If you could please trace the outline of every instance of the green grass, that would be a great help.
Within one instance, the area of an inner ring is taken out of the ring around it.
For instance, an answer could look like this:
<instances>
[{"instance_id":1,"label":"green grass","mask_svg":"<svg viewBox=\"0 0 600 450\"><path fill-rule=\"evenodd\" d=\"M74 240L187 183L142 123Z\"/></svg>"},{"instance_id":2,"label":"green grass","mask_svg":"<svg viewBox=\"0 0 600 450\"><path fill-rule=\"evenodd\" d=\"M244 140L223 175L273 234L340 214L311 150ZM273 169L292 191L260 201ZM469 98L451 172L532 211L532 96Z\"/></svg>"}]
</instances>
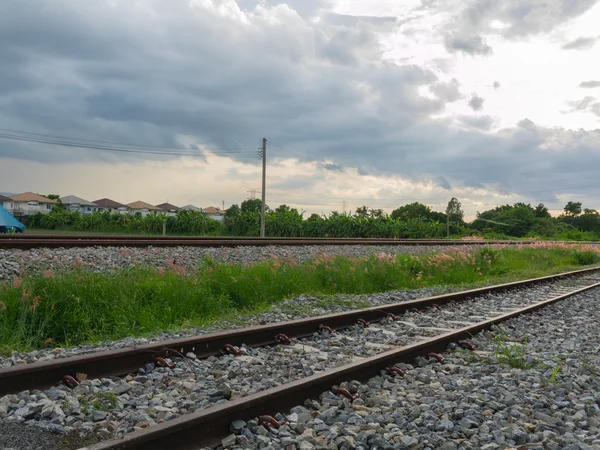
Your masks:
<instances>
[{"instance_id":1,"label":"green grass","mask_svg":"<svg viewBox=\"0 0 600 450\"><path fill-rule=\"evenodd\" d=\"M597 259L598 251L594 247L540 244L518 248L487 247L472 251L464 250L417 256L379 254L361 258L323 256L301 264L291 260L275 259L248 266L221 264L209 259L191 274L171 263L168 270L137 268L102 274L77 270L61 273L46 272L43 276L29 277L0 285L0 351L25 350L53 346L67 346L131 336L145 336L165 330L201 326L231 319L240 320L279 304L282 300L301 294L309 294L321 298L313 307L324 307L342 304L353 307L365 306L363 301L335 297L340 294L360 294L438 286L454 286L466 288L552 274L580 268ZM306 313L306 309L290 307L298 314ZM587 252L593 252L596 257L590 258Z\"/></svg>"}]
</instances>

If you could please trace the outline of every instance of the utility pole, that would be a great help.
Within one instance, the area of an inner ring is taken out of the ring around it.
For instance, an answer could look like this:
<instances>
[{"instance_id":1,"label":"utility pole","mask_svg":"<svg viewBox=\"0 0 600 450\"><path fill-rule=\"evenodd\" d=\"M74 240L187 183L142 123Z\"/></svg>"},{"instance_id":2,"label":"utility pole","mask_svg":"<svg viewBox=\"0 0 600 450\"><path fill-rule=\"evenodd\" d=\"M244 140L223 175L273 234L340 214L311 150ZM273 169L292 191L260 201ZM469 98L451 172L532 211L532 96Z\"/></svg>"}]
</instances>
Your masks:
<instances>
[{"instance_id":1,"label":"utility pole","mask_svg":"<svg viewBox=\"0 0 600 450\"><path fill-rule=\"evenodd\" d=\"M263 137L262 142L262 195L261 216L260 237L263 238L265 237L265 214L266 192L266 153L267 139Z\"/></svg>"}]
</instances>

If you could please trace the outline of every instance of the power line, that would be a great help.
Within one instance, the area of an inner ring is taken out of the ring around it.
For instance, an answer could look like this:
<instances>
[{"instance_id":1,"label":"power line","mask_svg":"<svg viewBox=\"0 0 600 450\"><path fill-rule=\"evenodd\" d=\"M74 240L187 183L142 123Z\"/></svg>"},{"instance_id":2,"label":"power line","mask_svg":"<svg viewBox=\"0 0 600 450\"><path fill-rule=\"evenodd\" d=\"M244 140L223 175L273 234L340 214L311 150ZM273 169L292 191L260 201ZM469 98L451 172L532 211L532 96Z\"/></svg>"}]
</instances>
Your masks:
<instances>
[{"instance_id":1,"label":"power line","mask_svg":"<svg viewBox=\"0 0 600 450\"><path fill-rule=\"evenodd\" d=\"M111 146L115 145L121 147L137 147L154 149L165 150L182 150L181 148L177 148L140 144L133 144L110 141L94 140L90 139L76 138L61 136L13 130L5 129L0 128L0 132L5 133L28 135L44 138L52 138L62 140L77 142L88 142L93 143L106 144ZM202 145L204 149L211 149L223 151L236 151L243 150L240 148L232 148L210 147L203 144L196 144L198 145Z\"/></svg>"},{"instance_id":2,"label":"power line","mask_svg":"<svg viewBox=\"0 0 600 450\"><path fill-rule=\"evenodd\" d=\"M125 147L117 147L97 145L93 145L75 141L71 142L51 139L46 139L24 136L19 136L2 133L0 133L0 138L5 139L19 141L40 143L67 147L82 148L105 151L138 154L149 154L175 156L203 156L205 152L201 149L175 149L178 151L154 150L136 149ZM254 152L236 151L207 151L216 155L254 156ZM183 150L190 150L186 152Z\"/></svg>"}]
</instances>

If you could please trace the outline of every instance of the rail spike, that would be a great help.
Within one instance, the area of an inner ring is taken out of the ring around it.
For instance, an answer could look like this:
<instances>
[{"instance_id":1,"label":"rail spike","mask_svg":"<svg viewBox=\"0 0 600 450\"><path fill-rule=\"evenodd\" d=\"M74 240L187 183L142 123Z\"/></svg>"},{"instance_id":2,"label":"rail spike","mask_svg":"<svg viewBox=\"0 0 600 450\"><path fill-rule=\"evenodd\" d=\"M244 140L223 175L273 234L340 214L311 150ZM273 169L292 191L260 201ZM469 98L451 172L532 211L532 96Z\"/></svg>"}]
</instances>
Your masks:
<instances>
[{"instance_id":1,"label":"rail spike","mask_svg":"<svg viewBox=\"0 0 600 450\"><path fill-rule=\"evenodd\" d=\"M339 386L335 385L331 387L331 392L335 394L336 395L342 395L352 401L360 397L358 394L351 394L348 390L344 388L340 388Z\"/></svg>"}]
</instances>

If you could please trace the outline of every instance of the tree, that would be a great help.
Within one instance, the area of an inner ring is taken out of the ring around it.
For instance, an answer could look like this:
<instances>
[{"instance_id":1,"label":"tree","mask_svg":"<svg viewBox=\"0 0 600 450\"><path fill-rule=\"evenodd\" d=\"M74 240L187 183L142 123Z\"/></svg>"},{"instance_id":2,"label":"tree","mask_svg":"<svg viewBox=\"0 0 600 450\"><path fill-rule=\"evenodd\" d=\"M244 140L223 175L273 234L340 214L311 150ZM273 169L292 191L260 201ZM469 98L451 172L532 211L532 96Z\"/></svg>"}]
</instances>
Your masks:
<instances>
[{"instance_id":1,"label":"tree","mask_svg":"<svg viewBox=\"0 0 600 450\"><path fill-rule=\"evenodd\" d=\"M464 213L462 209L461 204L456 198L452 198L449 202L446 209L447 222L447 236L450 237L450 224L453 219L456 220L457 228L458 229L460 222L464 218Z\"/></svg>"},{"instance_id":2,"label":"tree","mask_svg":"<svg viewBox=\"0 0 600 450\"><path fill-rule=\"evenodd\" d=\"M56 194L48 194L43 196L51 200L58 200L60 197L60 195Z\"/></svg>"},{"instance_id":3,"label":"tree","mask_svg":"<svg viewBox=\"0 0 600 450\"><path fill-rule=\"evenodd\" d=\"M365 218L369 216L369 208L366 206L361 206L356 209L355 216L363 218Z\"/></svg>"},{"instance_id":4,"label":"tree","mask_svg":"<svg viewBox=\"0 0 600 450\"><path fill-rule=\"evenodd\" d=\"M231 218L241 213L241 211L239 205L235 204L233 204L226 210L225 214L225 218Z\"/></svg>"},{"instance_id":5,"label":"tree","mask_svg":"<svg viewBox=\"0 0 600 450\"><path fill-rule=\"evenodd\" d=\"M565 207L564 206L565 215L572 217L574 217L580 214L581 214L582 208L582 203L580 202L575 202L569 201Z\"/></svg>"},{"instance_id":6,"label":"tree","mask_svg":"<svg viewBox=\"0 0 600 450\"><path fill-rule=\"evenodd\" d=\"M370 209L369 213L372 218L383 218L384 216L384 211L381 209Z\"/></svg>"},{"instance_id":7,"label":"tree","mask_svg":"<svg viewBox=\"0 0 600 450\"><path fill-rule=\"evenodd\" d=\"M52 211L61 212L65 211L66 209L65 205L63 203L59 198L56 199L57 203L52 207Z\"/></svg>"},{"instance_id":8,"label":"tree","mask_svg":"<svg viewBox=\"0 0 600 450\"><path fill-rule=\"evenodd\" d=\"M548 209L543 203L539 203L535 208L534 214L535 213L535 218L550 218L551 216Z\"/></svg>"},{"instance_id":9,"label":"tree","mask_svg":"<svg viewBox=\"0 0 600 450\"><path fill-rule=\"evenodd\" d=\"M244 213L248 212L259 213L260 215L261 211L262 201L259 199L249 199L242 202L241 207L241 212ZM265 205L265 210L267 210L269 206Z\"/></svg>"},{"instance_id":10,"label":"tree","mask_svg":"<svg viewBox=\"0 0 600 450\"><path fill-rule=\"evenodd\" d=\"M399 220L403 222L406 222L410 220L430 220L432 213L431 208L419 202L415 202L400 207L396 209L391 213L391 217L396 220Z\"/></svg>"}]
</instances>

